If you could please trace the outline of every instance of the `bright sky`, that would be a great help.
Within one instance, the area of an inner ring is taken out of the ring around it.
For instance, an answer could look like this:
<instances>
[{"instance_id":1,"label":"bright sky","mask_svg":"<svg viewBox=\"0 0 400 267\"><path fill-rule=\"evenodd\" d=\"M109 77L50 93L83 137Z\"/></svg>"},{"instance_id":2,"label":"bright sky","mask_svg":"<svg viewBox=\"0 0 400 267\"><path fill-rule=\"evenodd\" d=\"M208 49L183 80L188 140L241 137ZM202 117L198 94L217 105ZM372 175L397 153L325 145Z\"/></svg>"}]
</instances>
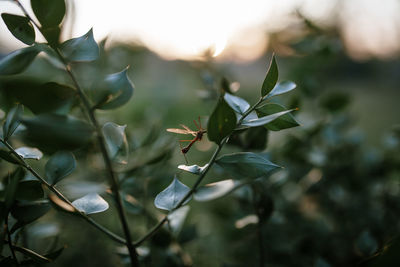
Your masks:
<instances>
[{"instance_id":1,"label":"bright sky","mask_svg":"<svg viewBox=\"0 0 400 267\"><path fill-rule=\"evenodd\" d=\"M112 40L117 40L125 42L139 41L154 51L166 58L172 59L177 58L192 59L198 57L208 49L213 51L214 56L223 57L232 57L242 60L251 60L256 58L264 52L268 44L268 36L265 32L272 32L283 29L293 24L295 19L291 16L297 8L307 16L323 25L329 25L336 22L340 25L346 48L356 57L363 57L371 54L386 57L399 52L400 42L400 1L396 0L278 0L156 0L79 0L75 0L75 23L71 33L74 37L84 34L93 26L95 37L98 41L107 36ZM0 50L8 51L24 45L9 35L3 22L0 22ZM0 12L20 13L18 9L11 1L0 1ZM24 5L29 7L29 1L23 0Z\"/></svg>"}]
</instances>

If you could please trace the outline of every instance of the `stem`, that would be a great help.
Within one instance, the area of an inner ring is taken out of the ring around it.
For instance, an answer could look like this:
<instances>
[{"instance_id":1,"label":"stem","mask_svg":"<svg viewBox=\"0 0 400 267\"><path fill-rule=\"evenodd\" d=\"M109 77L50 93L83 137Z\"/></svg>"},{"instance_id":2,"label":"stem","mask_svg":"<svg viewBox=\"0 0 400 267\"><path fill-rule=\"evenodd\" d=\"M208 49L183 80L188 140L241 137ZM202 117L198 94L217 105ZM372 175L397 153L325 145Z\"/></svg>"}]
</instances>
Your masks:
<instances>
[{"instance_id":1,"label":"stem","mask_svg":"<svg viewBox=\"0 0 400 267\"><path fill-rule=\"evenodd\" d=\"M190 190L179 202L162 220L147 233L140 239L134 243L135 248L140 245L149 238L161 228L168 220L168 214L169 214L183 206L185 202L197 189L200 184L203 180L210 169L215 162L218 155L222 149L222 147L226 144L233 132L221 140L209 161L205 169L201 173L193 186ZM250 107L242 116L237 123L236 126L237 128L249 114L257 108L260 103L264 101L262 97L257 101L257 103Z\"/></svg>"},{"instance_id":2,"label":"stem","mask_svg":"<svg viewBox=\"0 0 400 267\"><path fill-rule=\"evenodd\" d=\"M265 251L264 248L265 248L263 238L263 234L262 227L263 222L259 211L259 207L256 200L256 188L253 184L252 188L253 194L252 192L253 197L253 201L254 209L258 219L256 231L258 242L259 262L259 267L264 267L264 259L265 261L264 252Z\"/></svg>"},{"instance_id":3,"label":"stem","mask_svg":"<svg viewBox=\"0 0 400 267\"><path fill-rule=\"evenodd\" d=\"M75 213L73 213L77 215L84 219L91 224L96 228L107 235L113 240L117 242L122 244L126 244L126 240L120 237L95 221L84 213L76 210L69 199L64 196L55 186L50 184L42 177L23 159L14 149L10 144L2 139L0 139L0 142L5 145L14 156L17 157L21 165L26 169L33 175L44 185L60 199L75 209Z\"/></svg>"},{"instance_id":4,"label":"stem","mask_svg":"<svg viewBox=\"0 0 400 267\"><path fill-rule=\"evenodd\" d=\"M7 213L5 220L5 228L7 235L9 247L10 250L13 258L17 267L19 266L19 263L15 254L15 253L14 249L12 245L11 236L8 225L8 220L9 214Z\"/></svg>"}]
</instances>

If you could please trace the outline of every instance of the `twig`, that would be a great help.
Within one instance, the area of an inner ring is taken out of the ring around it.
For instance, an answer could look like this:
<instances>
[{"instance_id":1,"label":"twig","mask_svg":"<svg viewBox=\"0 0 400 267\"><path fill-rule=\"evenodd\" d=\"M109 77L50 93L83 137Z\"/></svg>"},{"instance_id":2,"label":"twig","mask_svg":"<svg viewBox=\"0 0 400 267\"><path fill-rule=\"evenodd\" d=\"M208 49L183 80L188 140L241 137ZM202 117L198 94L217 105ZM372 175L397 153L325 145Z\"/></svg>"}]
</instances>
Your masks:
<instances>
[{"instance_id":1,"label":"twig","mask_svg":"<svg viewBox=\"0 0 400 267\"><path fill-rule=\"evenodd\" d=\"M13 249L12 243L11 234L9 230L8 224L8 220L9 214L8 212L5 219L5 232L6 230L8 240L9 248L11 252L13 258L17 267L19 266L19 263L15 254L14 247Z\"/></svg>"}]
</instances>

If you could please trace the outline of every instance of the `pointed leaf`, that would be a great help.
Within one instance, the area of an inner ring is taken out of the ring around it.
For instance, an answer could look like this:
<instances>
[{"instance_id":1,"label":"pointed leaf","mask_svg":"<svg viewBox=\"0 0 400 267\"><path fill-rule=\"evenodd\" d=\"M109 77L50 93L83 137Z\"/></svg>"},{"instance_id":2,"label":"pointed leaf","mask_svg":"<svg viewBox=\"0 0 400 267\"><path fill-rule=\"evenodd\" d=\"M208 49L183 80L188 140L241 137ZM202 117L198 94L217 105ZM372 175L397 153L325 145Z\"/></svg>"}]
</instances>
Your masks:
<instances>
[{"instance_id":1,"label":"pointed leaf","mask_svg":"<svg viewBox=\"0 0 400 267\"><path fill-rule=\"evenodd\" d=\"M275 86L278 79L278 69L275 58L275 55L273 55L271 60L269 68L267 72L267 74L262 86L261 93L262 96L266 96L274 87Z\"/></svg>"},{"instance_id":2,"label":"pointed leaf","mask_svg":"<svg viewBox=\"0 0 400 267\"><path fill-rule=\"evenodd\" d=\"M280 112L270 115L262 117L261 118L242 122L241 126L252 127L256 127L260 126L265 125L288 113L292 112L294 110L287 110Z\"/></svg>"},{"instance_id":3,"label":"pointed leaf","mask_svg":"<svg viewBox=\"0 0 400 267\"><path fill-rule=\"evenodd\" d=\"M201 167L197 165L189 165L191 166L185 165L179 165L178 168L194 174L201 174L208 165L209 164L207 164L202 167Z\"/></svg>"},{"instance_id":4,"label":"pointed leaf","mask_svg":"<svg viewBox=\"0 0 400 267\"><path fill-rule=\"evenodd\" d=\"M208 184L197 189L195 193L194 194L194 198L195 200L200 202L213 200L224 196L233 191L240 183L237 181L230 179L226 180L225 180L214 183Z\"/></svg>"},{"instance_id":5,"label":"pointed leaf","mask_svg":"<svg viewBox=\"0 0 400 267\"><path fill-rule=\"evenodd\" d=\"M125 133L126 125L121 126L116 124L112 122L106 122L103 127L102 130L106 143L109 154L112 160L119 163L123 164L127 164L129 151L128 145Z\"/></svg>"},{"instance_id":6,"label":"pointed leaf","mask_svg":"<svg viewBox=\"0 0 400 267\"><path fill-rule=\"evenodd\" d=\"M48 160L48 161L45 166L45 174L47 179L50 183L54 185L55 184L70 174L75 168L76 167L76 163L74 155L70 152L64 151L60 151L56 153Z\"/></svg>"},{"instance_id":7,"label":"pointed leaf","mask_svg":"<svg viewBox=\"0 0 400 267\"><path fill-rule=\"evenodd\" d=\"M224 95L224 99L229 106L237 113L242 115L243 114L250 108L250 104L245 100L241 98L234 95L228 94L230 93L225 93Z\"/></svg>"},{"instance_id":8,"label":"pointed leaf","mask_svg":"<svg viewBox=\"0 0 400 267\"><path fill-rule=\"evenodd\" d=\"M294 82L290 81L282 81L284 82L279 82L264 98L265 99L270 98L274 96L286 93L295 89L296 88L296 84Z\"/></svg>"},{"instance_id":9,"label":"pointed leaf","mask_svg":"<svg viewBox=\"0 0 400 267\"><path fill-rule=\"evenodd\" d=\"M108 75L100 84L96 84L93 92L97 97L95 108L107 110L117 108L123 105L128 102L133 94L134 86L127 75L128 68L120 72Z\"/></svg>"},{"instance_id":10,"label":"pointed leaf","mask_svg":"<svg viewBox=\"0 0 400 267\"><path fill-rule=\"evenodd\" d=\"M65 14L66 8L64 0L31 0L31 5L35 15L41 24L43 28L48 28L56 26L60 24L63 19Z\"/></svg>"},{"instance_id":11,"label":"pointed leaf","mask_svg":"<svg viewBox=\"0 0 400 267\"><path fill-rule=\"evenodd\" d=\"M9 151L8 151L1 149L0 150L0 158L14 164L19 164L19 161L14 154L13 154Z\"/></svg>"},{"instance_id":12,"label":"pointed leaf","mask_svg":"<svg viewBox=\"0 0 400 267\"><path fill-rule=\"evenodd\" d=\"M44 192L42 186L40 182L35 180L26 180L20 182L16 193L16 198L17 200L30 201L34 201L40 199L44 197Z\"/></svg>"},{"instance_id":13,"label":"pointed leaf","mask_svg":"<svg viewBox=\"0 0 400 267\"><path fill-rule=\"evenodd\" d=\"M8 183L6 186L6 191L4 199L4 208L7 212L14 202L19 183L19 182L25 175L25 174L24 170L20 167L19 167L9 176ZM4 215L4 214L5 213L1 214Z\"/></svg>"},{"instance_id":14,"label":"pointed leaf","mask_svg":"<svg viewBox=\"0 0 400 267\"><path fill-rule=\"evenodd\" d=\"M91 214L103 212L109 208L109 204L99 195L95 193L92 193L87 195L72 202L73 206L77 209L86 214Z\"/></svg>"},{"instance_id":15,"label":"pointed leaf","mask_svg":"<svg viewBox=\"0 0 400 267\"><path fill-rule=\"evenodd\" d=\"M257 178L263 176L268 176L281 167L271 162L267 159L263 155L249 152L241 152L239 153L227 154L217 159L216 163L220 166L226 171L239 178Z\"/></svg>"},{"instance_id":16,"label":"pointed leaf","mask_svg":"<svg viewBox=\"0 0 400 267\"><path fill-rule=\"evenodd\" d=\"M215 108L208 121L208 126L207 133L209 140L214 142L218 144L228 135L235 129L236 125L236 117L235 113L232 109L226 102L223 98L220 98L216 107Z\"/></svg>"},{"instance_id":17,"label":"pointed leaf","mask_svg":"<svg viewBox=\"0 0 400 267\"><path fill-rule=\"evenodd\" d=\"M33 27L30 21L27 17L15 15L13 14L3 13L1 15L7 27L12 34L19 40L28 45L30 45L34 43L35 39L35 32Z\"/></svg>"},{"instance_id":18,"label":"pointed leaf","mask_svg":"<svg viewBox=\"0 0 400 267\"><path fill-rule=\"evenodd\" d=\"M184 206L176 210L169 214L168 215L168 219L169 227L172 231L173 234L176 235L180 232L183 226L185 220L190 209L190 207L188 206Z\"/></svg>"},{"instance_id":19,"label":"pointed leaf","mask_svg":"<svg viewBox=\"0 0 400 267\"><path fill-rule=\"evenodd\" d=\"M11 137L14 132L19 125L20 123L20 119L23 113L23 106L21 105L17 105L8 112L6 120L3 125L3 138L6 142L10 136Z\"/></svg>"},{"instance_id":20,"label":"pointed leaf","mask_svg":"<svg viewBox=\"0 0 400 267\"><path fill-rule=\"evenodd\" d=\"M295 127L299 125L292 115L288 113L272 121L267 124L263 125L269 130L274 131L278 131L284 129ZM281 112L286 111L286 108L281 105L274 103L269 103L257 108L257 112L260 117L278 113Z\"/></svg>"},{"instance_id":21,"label":"pointed leaf","mask_svg":"<svg viewBox=\"0 0 400 267\"><path fill-rule=\"evenodd\" d=\"M43 154L39 149L30 147L21 147L14 150L18 153L18 155L25 159L32 159L39 160L42 158Z\"/></svg>"},{"instance_id":22,"label":"pointed leaf","mask_svg":"<svg viewBox=\"0 0 400 267\"><path fill-rule=\"evenodd\" d=\"M13 246L14 250L19 252L30 258L37 263L41 264L46 263L50 263L51 261L52 260L48 258L39 254L38 253L26 248L17 246Z\"/></svg>"},{"instance_id":23,"label":"pointed leaf","mask_svg":"<svg viewBox=\"0 0 400 267\"><path fill-rule=\"evenodd\" d=\"M0 59L0 75L11 75L20 73L24 71L33 61L40 51L39 46L35 45L17 50L11 53Z\"/></svg>"},{"instance_id":24,"label":"pointed leaf","mask_svg":"<svg viewBox=\"0 0 400 267\"><path fill-rule=\"evenodd\" d=\"M96 42L93 37L93 32L91 28L86 34L80 37L71 39L66 41L60 45L61 52L66 59L71 62L77 62L92 61L97 59L99 55L99 48Z\"/></svg>"},{"instance_id":25,"label":"pointed leaf","mask_svg":"<svg viewBox=\"0 0 400 267\"><path fill-rule=\"evenodd\" d=\"M190 190L191 189L182 183L175 177L170 185L156 196L154 203L157 208L166 210L170 211L174 209L176 206L184 197ZM183 203L186 204L192 198L190 197Z\"/></svg>"},{"instance_id":26,"label":"pointed leaf","mask_svg":"<svg viewBox=\"0 0 400 267\"><path fill-rule=\"evenodd\" d=\"M34 221L38 219L48 212L50 210L51 206L49 202L46 200L42 200L44 201L26 202L22 203L18 203L18 204L13 206L11 210L11 213L14 218L17 219L17 223L12 227L11 231L13 232L19 228Z\"/></svg>"}]
</instances>

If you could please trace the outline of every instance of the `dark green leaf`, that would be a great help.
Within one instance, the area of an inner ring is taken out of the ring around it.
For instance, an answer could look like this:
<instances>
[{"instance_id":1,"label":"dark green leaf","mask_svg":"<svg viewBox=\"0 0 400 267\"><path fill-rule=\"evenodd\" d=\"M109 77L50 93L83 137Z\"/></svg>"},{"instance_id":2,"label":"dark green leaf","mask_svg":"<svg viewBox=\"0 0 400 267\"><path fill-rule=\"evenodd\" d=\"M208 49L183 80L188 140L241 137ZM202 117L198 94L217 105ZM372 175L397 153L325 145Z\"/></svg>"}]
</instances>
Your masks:
<instances>
[{"instance_id":1,"label":"dark green leaf","mask_svg":"<svg viewBox=\"0 0 400 267\"><path fill-rule=\"evenodd\" d=\"M21 181L18 186L18 188L16 194L16 199L19 200L32 201L40 199L44 197L44 192L41 184L39 181L31 180L27 180L25 181Z\"/></svg>"},{"instance_id":2,"label":"dark green leaf","mask_svg":"<svg viewBox=\"0 0 400 267\"><path fill-rule=\"evenodd\" d=\"M185 165L179 165L178 168L194 174L201 174L208 165L207 164L202 167L201 167L197 165L189 165L191 166Z\"/></svg>"},{"instance_id":3,"label":"dark green leaf","mask_svg":"<svg viewBox=\"0 0 400 267\"><path fill-rule=\"evenodd\" d=\"M17 204L12 207L11 212L12 216L16 219L17 219L17 223L12 227L11 232L13 232L19 228L34 221L38 219L44 215L49 211L51 207L50 203L46 200L42 200L44 201L26 202L22 202Z\"/></svg>"},{"instance_id":4,"label":"dark green leaf","mask_svg":"<svg viewBox=\"0 0 400 267\"><path fill-rule=\"evenodd\" d=\"M0 75L11 75L20 73L26 69L33 61L40 51L39 46L34 46L28 47L17 50L7 55L0 60Z\"/></svg>"},{"instance_id":5,"label":"dark green leaf","mask_svg":"<svg viewBox=\"0 0 400 267\"><path fill-rule=\"evenodd\" d=\"M23 113L23 106L21 105L17 105L8 112L6 120L3 125L3 137L4 141L7 141L9 137L11 137L14 132L19 125L20 123L20 119Z\"/></svg>"},{"instance_id":6,"label":"dark green leaf","mask_svg":"<svg viewBox=\"0 0 400 267\"><path fill-rule=\"evenodd\" d=\"M35 15L41 24L43 28L47 28L57 26L61 23L63 19L65 14L66 8L64 0L31 0L31 5Z\"/></svg>"},{"instance_id":7,"label":"dark green leaf","mask_svg":"<svg viewBox=\"0 0 400 267\"><path fill-rule=\"evenodd\" d=\"M295 127L299 125L292 115L288 113L264 125L268 130L274 131L278 131L284 129ZM286 111L286 108L281 105L274 103L269 103L257 108L257 112L260 117L267 116L273 114L275 114L281 112Z\"/></svg>"},{"instance_id":8,"label":"dark green leaf","mask_svg":"<svg viewBox=\"0 0 400 267\"><path fill-rule=\"evenodd\" d=\"M51 47L57 47L59 43L61 30L59 26L54 26L52 27L42 28L42 32L44 36L48 42ZM49 55L51 55L50 53Z\"/></svg>"},{"instance_id":9,"label":"dark green leaf","mask_svg":"<svg viewBox=\"0 0 400 267\"><path fill-rule=\"evenodd\" d=\"M93 32L91 28L86 34L80 37L74 38L66 41L60 45L60 50L63 55L68 61L73 62L77 62L92 61L97 59L99 55L99 48L96 42L93 37Z\"/></svg>"},{"instance_id":10,"label":"dark green leaf","mask_svg":"<svg viewBox=\"0 0 400 267\"><path fill-rule=\"evenodd\" d=\"M243 114L250 108L250 104L245 100L241 98L234 95L228 94L230 93L225 93L224 95L224 99L229 106L237 113L242 115Z\"/></svg>"},{"instance_id":11,"label":"dark green leaf","mask_svg":"<svg viewBox=\"0 0 400 267\"><path fill-rule=\"evenodd\" d=\"M6 186L6 191L4 201L4 206L5 210L9 210L9 209L12 205L15 199L19 183L19 182L25 175L25 174L24 170L20 167L15 170L10 176L8 180L8 184Z\"/></svg>"},{"instance_id":12,"label":"dark green leaf","mask_svg":"<svg viewBox=\"0 0 400 267\"><path fill-rule=\"evenodd\" d=\"M91 126L85 122L77 119L71 116L58 115L54 114L42 114L31 118L22 119L22 123L26 126L25 135L23 136L25 140L34 144L34 146L38 147L42 150L54 151L57 150L72 150L86 145L90 140L94 131Z\"/></svg>"},{"instance_id":13,"label":"dark green leaf","mask_svg":"<svg viewBox=\"0 0 400 267\"><path fill-rule=\"evenodd\" d=\"M291 81L284 81L279 83L263 98L265 99L270 98L274 96L286 93L296 88L296 84Z\"/></svg>"},{"instance_id":14,"label":"dark green leaf","mask_svg":"<svg viewBox=\"0 0 400 267\"><path fill-rule=\"evenodd\" d=\"M47 263L51 262L51 259L47 258L46 257L39 254L29 249L22 247L17 246L13 246L14 250L19 252L30 258L36 262L37 263L42 263L40 264Z\"/></svg>"},{"instance_id":15,"label":"dark green leaf","mask_svg":"<svg viewBox=\"0 0 400 267\"><path fill-rule=\"evenodd\" d=\"M85 213L86 214L91 214L103 212L109 208L109 204L99 195L96 193L92 193L87 195L72 202L73 206L80 211Z\"/></svg>"},{"instance_id":16,"label":"dark green leaf","mask_svg":"<svg viewBox=\"0 0 400 267\"><path fill-rule=\"evenodd\" d=\"M223 98L220 98L216 107L215 108L208 121L208 127L207 131L208 139L218 144L222 141L222 139L231 133L235 129L236 125L236 117L235 113L232 109L226 102Z\"/></svg>"},{"instance_id":17,"label":"dark green leaf","mask_svg":"<svg viewBox=\"0 0 400 267\"><path fill-rule=\"evenodd\" d=\"M103 127L102 130L106 143L109 155L113 161L123 164L127 164L129 151L128 145L126 137L125 132L126 125L121 126L111 122L106 122Z\"/></svg>"},{"instance_id":18,"label":"dark green leaf","mask_svg":"<svg viewBox=\"0 0 400 267\"><path fill-rule=\"evenodd\" d=\"M18 153L18 155L24 159L33 159L38 160L42 158L43 154L40 150L36 148L26 147L21 147L14 150Z\"/></svg>"},{"instance_id":19,"label":"dark green leaf","mask_svg":"<svg viewBox=\"0 0 400 267\"><path fill-rule=\"evenodd\" d=\"M61 247L60 249L54 251L47 254L43 255L43 257L48 259L51 261L53 261L59 257L62 253L65 247ZM37 260L29 259L27 260L25 260L21 261L21 265L24 266L28 266L35 265L33 266L37 265L38 261ZM44 260L46 260L41 258L39 259L42 260L38 263L46 263L41 261Z\"/></svg>"},{"instance_id":20,"label":"dark green leaf","mask_svg":"<svg viewBox=\"0 0 400 267\"><path fill-rule=\"evenodd\" d=\"M0 149L0 158L14 164L19 164L19 161L14 154L13 154L9 151L4 150Z\"/></svg>"},{"instance_id":21,"label":"dark green leaf","mask_svg":"<svg viewBox=\"0 0 400 267\"><path fill-rule=\"evenodd\" d=\"M156 196L154 203L157 208L166 210L170 211L174 209L177 205L184 197L190 190L191 189L182 183L175 177L170 185ZM190 197L183 203L186 204L192 198Z\"/></svg>"},{"instance_id":22,"label":"dark green leaf","mask_svg":"<svg viewBox=\"0 0 400 267\"><path fill-rule=\"evenodd\" d=\"M265 176L269 176L273 172L277 170L281 167L273 163L266 159L263 155L249 152L241 152L239 153L229 154L221 157L216 160L216 163L220 166L226 171L239 178L255 178Z\"/></svg>"},{"instance_id":23,"label":"dark green leaf","mask_svg":"<svg viewBox=\"0 0 400 267\"><path fill-rule=\"evenodd\" d=\"M261 91L261 94L263 97L267 95L274 87L275 86L278 79L278 69L275 58L275 55L273 55L271 60L269 68L267 72L266 77L263 83Z\"/></svg>"},{"instance_id":24,"label":"dark green leaf","mask_svg":"<svg viewBox=\"0 0 400 267\"><path fill-rule=\"evenodd\" d=\"M265 125L288 113L292 112L294 110L286 110L281 112L280 112L270 115L259 118L260 119L255 119L247 121L243 121L241 125L241 126L250 127L256 127L260 126Z\"/></svg>"},{"instance_id":25,"label":"dark green leaf","mask_svg":"<svg viewBox=\"0 0 400 267\"><path fill-rule=\"evenodd\" d=\"M194 199L201 202L204 201L208 201L216 199L224 196L233 191L240 183L231 179L227 179L229 180L225 180L214 183L208 184L197 189L194 195Z\"/></svg>"},{"instance_id":26,"label":"dark green leaf","mask_svg":"<svg viewBox=\"0 0 400 267\"><path fill-rule=\"evenodd\" d=\"M7 27L12 34L19 40L28 45L30 45L34 43L35 39L35 32L33 27L30 21L27 17L21 16L5 13L1 14L1 15Z\"/></svg>"},{"instance_id":27,"label":"dark green leaf","mask_svg":"<svg viewBox=\"0 0 400 267\"><path fill-rule=\"evenodd\" d=\"M95 85L95 88L93 88L93 92L96 96L97 100L96 101L95 107L99 109L104 109L104 110L117 108L123 105L128 102L132 95L134 90L134 86L127 75L127 68L120 72L108 75L103 81Z\"/></svg>"},{"instance_id":28,"label":"dark green leaf","mask_svg":"<svg viewBox=\"0 0 400 267\"><path fill-rule=\"evenodd\" d=\"M46 178L51 184L55 184L67 176L74 170L76 166L76 162L74 156L71 152L64 151L60 151L56 153L55 153L48 161L45 166L45 172Z\"/></svg>"}]
</instances>

